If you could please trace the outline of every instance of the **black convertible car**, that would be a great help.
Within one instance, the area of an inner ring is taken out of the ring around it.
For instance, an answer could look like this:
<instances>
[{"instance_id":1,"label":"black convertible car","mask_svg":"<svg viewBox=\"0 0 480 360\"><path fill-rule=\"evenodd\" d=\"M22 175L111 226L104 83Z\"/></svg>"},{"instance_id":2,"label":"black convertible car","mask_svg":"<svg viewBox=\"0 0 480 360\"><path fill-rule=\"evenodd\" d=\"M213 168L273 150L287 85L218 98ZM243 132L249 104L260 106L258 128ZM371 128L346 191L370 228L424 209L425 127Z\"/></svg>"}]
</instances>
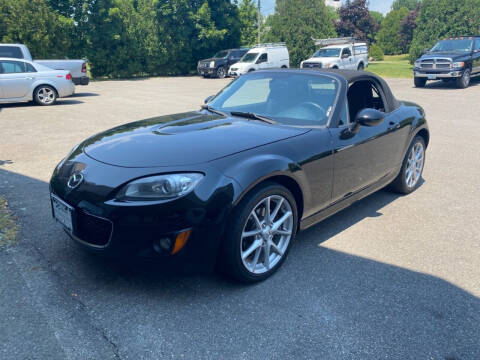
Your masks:
<instances>
[{"instance_id":1,"label":"black convertible car","mask_svg":"<svg viewBox=\"0 0 480 360\"><path fill-rule=\"evenodd\" d=\"M297 232L311 226L362 198L388 185L395 191L406 194L415 190L421 182L429 133L423 109L416 104L396 101L385 81L373 74L357 71L272 70L250 73L233 81L215 96L208 98L202 110L153 118L124 125L94 136L80 144L55 168L50 184L53 215L73 239L94 252L114 255L159 258L165 262L212 265L219 263L230 275L241 281L252 282L265 279L278 269L286 258Z\"/></svg>"}]
</instances>

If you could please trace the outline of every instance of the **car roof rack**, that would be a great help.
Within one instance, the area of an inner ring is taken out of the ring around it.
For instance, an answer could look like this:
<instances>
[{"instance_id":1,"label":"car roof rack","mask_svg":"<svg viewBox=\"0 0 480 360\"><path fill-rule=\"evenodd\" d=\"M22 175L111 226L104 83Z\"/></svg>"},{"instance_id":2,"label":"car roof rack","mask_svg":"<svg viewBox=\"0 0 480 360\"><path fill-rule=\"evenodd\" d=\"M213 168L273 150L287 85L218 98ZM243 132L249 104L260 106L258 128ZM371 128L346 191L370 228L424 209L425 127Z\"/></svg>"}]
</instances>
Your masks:
<instances>
[{"instance_id":1,"label":"car roof rack","mask_svg":"<svg viewBox=\"0 0 480 360\"><path fill-rule=\"evenodd\" d=\"M348 44L353 43L353 44L361 42L366 44L366 41L357 39L354 37L333 38L321 39L316 39L312 37L312 39L315 43L316 46L322 46L337 45Z\"/></svg>"},{"instance_id":2,"label":"car roof rack","mask_svg":"<svg viewBox=\"0 0 480 360\"><path fill-rule=\"evenodd\" d=\"M258 44L252 47L253 48L259 48L276 47L285 47L286 45L286 43L284 42L279 42L277 43L268 43Z\"/></svg>"}]
</instances>

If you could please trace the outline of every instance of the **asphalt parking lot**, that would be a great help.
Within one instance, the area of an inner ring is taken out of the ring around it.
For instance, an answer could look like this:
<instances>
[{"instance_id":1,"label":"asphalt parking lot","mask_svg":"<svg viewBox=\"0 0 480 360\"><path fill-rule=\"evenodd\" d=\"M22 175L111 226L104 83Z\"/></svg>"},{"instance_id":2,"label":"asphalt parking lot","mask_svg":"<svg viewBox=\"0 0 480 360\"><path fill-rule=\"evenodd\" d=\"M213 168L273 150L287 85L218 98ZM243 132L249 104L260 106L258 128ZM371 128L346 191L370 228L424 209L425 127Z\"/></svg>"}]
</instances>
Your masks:
<instances>
[{"instance_id":1,"label":"asphalt parking lot","mask_svg":"<svg viewBox=\"0 0 480 360\"><path fill-rule=\"evenodd\" d=\"M431 132L423 185L414 193L403 198L383 190L299 235L285 264L275 276L265 282L252 286L237 285L218 275L182 274L161 271L155 267L121 263L95 258L79 249L51 218L48 189L48 181L54 167L72 147L86 137L125 122L198 108L205 98L225 86L229 80L180 77L130 81L95 82L86 87L78 87L75 97L60 100L56 107L41 107L28 104L5 105L0 113L0 193L8 199L21 227L19 244L0 252L0 359L379 359L480 359L480 239L479 230L480 194L480 81L475 79L469 89L459 90L450 85L435 83L424 89L413 89L412 80L397 79L388 81L398 99L416 101L425 108Z\"/></svg>"}]
</instances>

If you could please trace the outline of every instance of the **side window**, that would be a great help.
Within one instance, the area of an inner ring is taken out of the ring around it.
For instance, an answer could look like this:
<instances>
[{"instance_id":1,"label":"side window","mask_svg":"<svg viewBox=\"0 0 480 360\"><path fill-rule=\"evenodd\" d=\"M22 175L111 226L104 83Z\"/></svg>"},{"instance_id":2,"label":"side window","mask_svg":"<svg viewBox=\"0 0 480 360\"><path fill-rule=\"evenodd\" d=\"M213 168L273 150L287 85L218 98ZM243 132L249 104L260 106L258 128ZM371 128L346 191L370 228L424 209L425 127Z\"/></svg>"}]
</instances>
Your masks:
<instances>
[{"instance_id":1,"label":"side window","mask_svg":"<svg viewBox=\"0 0 480 360\"><path fill-rule=\"evenodd\" d=\"M385 112L385 107L383 99L378 89L372 83L372 97L373 105L375 109L380 111Z\"/></svg>"},{"instance_id":2,"label":"side window","mask_svg":"<svg viewBox=\"0 0 480 360\"><path fill-rule=\"evenodd\" d=\"M480 50L480 38L476 38L474 44L474 50L478 50L476 51Z\"/></svg>"},{"instance_id":3,"label":"side window","mask_svg":"<svg viewBox=\"0 0 480 360\"><path fill-rule=\"evenodd\" d=\"M16 61L3 61L2 60L0 69L1 73L5 74L20 73L24 73L25 71L25 63Z\"/></svg>"},{"instance_id":4,"label":"side window","mask_svg":"<svg viewBox=\"0 0 480 360\"><path fill-rule=\"evenodd\" d=\"M32 73L33 72L37 72L35 68L30 64L29 63L25 63L26 67L26 72Z\"/></svg>"},{"instance_id":5,"label":"side window","mask_svg":"<svg viewBox=\"0 0 480 360\"><path fill-rule=\"evenodd\" d=\"M349 58L351 56L351 52L349 48L344 48L342 52L342 57L343 57L348 55Z\"/></svg>"},{"instance_id":6,"label":"side window","mask_svg":"<svg viewBox=\"0 0 480 360\"><path fill-rule=\"evenodd\" d=\"M19 47L17 46L0 46L0 57L4 57L22 59L23 57L23 55Z\"/></svg>"},{"instance_id":7,"label":"side window","mask_svg":"<svg viewBox=\"0 0 480 360\"><path fill-rule=\"evenodd\" d=\"M268 62L266 61L268 61L268 57L267 53L262 54L259 58L258 63Z\"/></svg>"}]
</instances>

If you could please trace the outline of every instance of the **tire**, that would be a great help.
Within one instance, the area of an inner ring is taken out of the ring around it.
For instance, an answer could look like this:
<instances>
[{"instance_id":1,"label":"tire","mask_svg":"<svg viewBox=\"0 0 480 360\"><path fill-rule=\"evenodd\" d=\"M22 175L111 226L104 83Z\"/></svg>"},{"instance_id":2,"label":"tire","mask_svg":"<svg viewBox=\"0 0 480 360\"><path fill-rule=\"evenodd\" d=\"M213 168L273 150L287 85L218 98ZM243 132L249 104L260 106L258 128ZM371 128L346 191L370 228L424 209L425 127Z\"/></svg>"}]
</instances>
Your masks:
<instances>
[{"instance_id":1,"label":"tire","mask_svg":"<svg viewBox=\"0 0 480 360\"><path fill-rule=\"evenodd\" d=\"M216 73L216 77L220 79L221 79L225 78L227 74L227 69L226 71L225 67L222 66L218 68Z\"/></svg>"},{"instance_id":2,"label":"tire","mask_svg":"<svg viewBox=\"0 0 480 360\"><path fill-rule=\"evenodd\" d=\"M408 194L416 190L420 185L426 157L426 147L424 139L420 136L416 136L411 143L404 158L400 172L394 181L390 185L390 189L401 194ZM420 148L422 152L418 152ZM420 153L422 157L418 157Z\"/></svg>"},{"instance_id":3,"label":"tire","mask_svg":"<svg viewBox=\"0 0 480 360\"><path fill-rule=\"evenodd\" d=\"M363 71L364 69L365 68L363 63L360 63L358 66L357 70L359 71Z\"/></svg>"},{"instance_id":4,"label":"tire","mask_svg":"<svg viewBox=\"0 0 480 360\"><path fill-rule=\"evenodd\" d=\"M415 87L420 88L421 88L425 87L427 80L426 78L416 77L414 77L414 83Z\"/></svg>"},{"instance_id":5,"label":"tire","mask_svg":"<svg viewBox=\"0 0 480 360\"><path fill-rule=\"evenodd\" d=\"M249 69L248 73L249 71L249 73L255 71L255 69Z\"/></svg>"},{"instance_id":6,"label":"tire","mask_svg":"<svg viewBox=\"0 0 480 360\"><path fill-rule=\"evenodd\" d=\"M468 88L471 78L471 71L470 69L466 69L461 77L456 79L456 86L461 89L463 89Z\"/></svg>"},{"instance_id":7,"label":"tire","mask_svg":"<svg viewBox=\"0 0 480 360\"><path fill-rule=\"evenodd\" d=\"M275 183L267 183L255 189L244 198L233 212L225 235L224 242L220 254L220 264L227 275L241 282L248 283L253 283L265 280L278 270L287 256L295 237L298 220L297 206L294 198L288 189ZM267 216L266 205L268 201L270 205L270 219L273 215L273 221L266 221ZM278 230L274 230L277 223Z\"/></svg>"},{"instance_id":8,"label":"tire","mask_svg":"<svg viewBox=\"0 0 480 360\"><path fill-rule=\"evenodd\" d=\"M48 85L41 85L35 89L33 98L35 102L39 105L44 106L49 106L55 104L57 100L58 96L57 91L52 87Z\"/></svg>"}]
</instances>

